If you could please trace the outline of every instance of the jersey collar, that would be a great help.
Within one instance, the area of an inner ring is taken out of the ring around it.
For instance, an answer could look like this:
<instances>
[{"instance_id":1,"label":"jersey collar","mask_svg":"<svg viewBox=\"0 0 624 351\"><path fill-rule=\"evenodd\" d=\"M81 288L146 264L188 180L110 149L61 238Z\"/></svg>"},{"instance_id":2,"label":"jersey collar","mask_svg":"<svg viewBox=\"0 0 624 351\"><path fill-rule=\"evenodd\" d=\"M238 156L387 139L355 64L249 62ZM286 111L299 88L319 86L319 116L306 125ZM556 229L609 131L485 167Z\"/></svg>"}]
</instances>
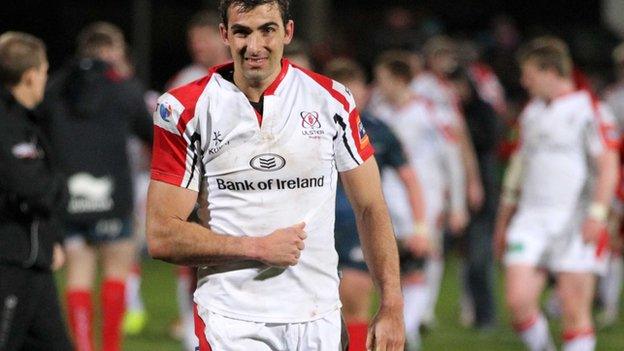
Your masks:
<instances>
[{"instance_id":1,"label":"jersey collar","mask_svg":"<svg viewBox=\"0 0 624 351\"><path fill-rule=\"evenodd\" d=\"M267 87L262 95L267 96L275 95L276 91L285 77L289 69L290 63L286 58L281 58L281 67L280 72L273 82ZM217 73L223 76L223 72L235 69L233 61L231 61L220 65L214 66L210 69L210 73Z\"/></svg>"}]
</instances>

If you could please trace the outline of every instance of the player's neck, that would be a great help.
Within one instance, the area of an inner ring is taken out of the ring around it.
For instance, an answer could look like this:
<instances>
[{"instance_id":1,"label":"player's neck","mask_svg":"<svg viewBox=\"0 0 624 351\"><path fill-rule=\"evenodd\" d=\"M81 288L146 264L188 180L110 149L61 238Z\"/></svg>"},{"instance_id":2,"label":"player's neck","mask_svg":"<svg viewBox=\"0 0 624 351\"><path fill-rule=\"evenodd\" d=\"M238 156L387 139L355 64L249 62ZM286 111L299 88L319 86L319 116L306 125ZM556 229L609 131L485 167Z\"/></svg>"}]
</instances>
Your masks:
<instances>
[{"instance_id":1,"label":"player's neck","mask_svg":"<svg viewBox=\"0 0 624 351\"><path fill-rule=\"evenodd\" d=\"M259 102L264 92L277 78L281 71L281 67L278 67L271 75L264 79L260 80L252 80L245 78L240 70L234 70L234 83L246 96L249 100L255 102Z\"/></svg>"},{"instance_id":2,"label":"player's neck","mask_svg":"<svg viewBox=\"0 0 624 351\"><path fill-rule=\"evenodd\" d=\"M573 82L568 79L563 79L556 82L553 86L549 91L548 95L546 96L546 100L551 101L563 96L571 93L575 91L575 87Z\"/></svg>"},{"instance_id":3,"label":"player's neck","mask_svg":"<svg viewBox=\"0 0 624 351\"><path fill-rule=\"evenodd\" d=\"M16 101L27 109L32 110L38 103L37 97L36 97L31 88L27 87L22 83L8 88L11 93Z\"/></svg>"}]
</instances>

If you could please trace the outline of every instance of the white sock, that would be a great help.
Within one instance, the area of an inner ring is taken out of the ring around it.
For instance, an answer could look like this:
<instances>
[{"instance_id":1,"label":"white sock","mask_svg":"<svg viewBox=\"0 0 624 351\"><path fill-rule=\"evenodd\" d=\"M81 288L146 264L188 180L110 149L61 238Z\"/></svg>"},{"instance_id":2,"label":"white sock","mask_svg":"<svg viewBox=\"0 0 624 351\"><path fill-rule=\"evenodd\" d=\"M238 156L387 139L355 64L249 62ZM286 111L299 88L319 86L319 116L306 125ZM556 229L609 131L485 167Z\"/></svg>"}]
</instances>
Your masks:
<instances>
[{"instance_id":1,"label":"white sock","mask_svg":"<svg viewBox=\"0 0 624 351\"><path fill-rule=\"evenodd\" d=\"M420 324L428 302L428 287L424 284L410 284L403 287L404 306L403 313L404 311L404 316L406 335L406 339L411 343L418 343L420 338L419 331Z\"/></svg>"},{"instance_id":2,"label":"white sock","mask_svg":"<svg viewBox=\"0 0 624 351\"><path fill-rule=\"evenodd\" d=\"M425 269L425 276L428 293L428 298L423 317L423 322L428 323L432 322L435 318L435 309L437 302L439 293L444 271L444 265L443 258L439 257L434 257L427 262Z\"/></svg>"},{"instance_id":3,"label":"white sock","mask_svg":"<svg viewBox=\"0 0 624 351\"><path fill-rule=\"evenodd\" d=\"M600 296L604 306L604 310L617 313L619 306L619 300L622 289L622 287L624 276L624 258L620 255L612 255L609 261L608 268L606 275L600 279L599 288Z\"/></svg>"},{"instance_id":4,"label":"white sock","mask_svg":"<svg viewBox=\"0 0 624 351\"><path fill-rule=\"evenodd\" d=\"M144 311L144 305L140 294L141 276L139 270L132 269L129 274L126 281L126 288L125 292L126 298L126 307L128 312L139 312Z\"/></svg>"},{"instance_id":5,"label":"white sock","mask_svg":"<svg viewBox=\"0 0 624 351\"><path fill-rule=\"evenodd\" d=\"M414 331L418 331L422 317L425 311L428 301L428 290L425 284L410 284L403 287L404 307L404 315L406 332L411 333Z\"/></svg>"},{"instance_id":6,"label":"white sock","mask_svg":"<svg viewBox=\"0 0 624 351\"><path fill-rule=\"evenodd\" d=\"M543 314L539 314L534 320L528 322L527 325L520 325L516 326L516 331L525 345L531 351L548 351L555 350L549 330L547 321Z\"/></svg>"},{"instance_id":7,"label":"white sock","mask_svg":"<svg viewBox=\"0 0 624 351\"><path fill-rule=\"evenodd\" d=\"M587 331L575 333L565 333L564 336L563 351L594 351L596 344L596 338L594 332L591 330L587 330Z\"/></svg>"}]
</instances>

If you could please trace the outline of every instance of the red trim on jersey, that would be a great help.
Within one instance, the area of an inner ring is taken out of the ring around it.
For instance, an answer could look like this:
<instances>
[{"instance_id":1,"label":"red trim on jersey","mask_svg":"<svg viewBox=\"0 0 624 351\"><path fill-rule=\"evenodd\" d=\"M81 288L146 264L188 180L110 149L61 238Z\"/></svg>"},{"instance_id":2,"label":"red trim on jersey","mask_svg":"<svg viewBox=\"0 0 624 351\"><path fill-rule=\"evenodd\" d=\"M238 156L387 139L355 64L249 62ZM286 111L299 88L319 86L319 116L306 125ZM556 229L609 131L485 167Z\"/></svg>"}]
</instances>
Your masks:
<instances>
[{"instance_id":1,"label":"red trim on jersey","mask_svg":"<svg viewBox=\"0 0 624 351\"><path fill-rule=\"evenodd\" d=\"M210 80L214 72L211 68L208 75L207 75L190 83L174 89L168 92L173 96L183 105L184 109L178 121L177 128L181 135L183 135L189 121L194 117L196 104L201 94Z\"/></svg>"},{"instance_id":2,"label":"red trim on jersey","mask_svg":"<svg viewBox=\"0 0 624 351\"><path fill-rule=\"evenodd\" d=\"M591 100L594 118L595 118L598 124L601 137L604 144L608 149L615 150L620 147L620 141L615 138L613 138L611 134L614 133L615 128L613 125L605 123L601 116L599 105L599 100L595 97L594 97L590 91L586 91L589 95Z\"/></svg>"},{"instance_id":3,"label":"red trim on jersey","mask_svg":"<svg viewBox=\"0 0 624 351\"><path fill-rule=\"evenodd\" d=\"M533 326L535 325L539 318L539 314L536 315L530 318L525 321L517 323L513 323L512 327L517 333L521 333L529 329Z\"/></svg>"},{"instance_id":4,"label":"red trim on jersey","mask_svg":"<svg viewBox=\"0 0 624 351\"><path fill-rule=\"evenodd\" d=\"M597 258L601 258L607 252L610 247L610 238L609 233L607 228L605 227L600 231L598 239L596 243L595 249L596 249L595 255Z\"/></svg>"},{"instance_id":5,"label":"red trim on jersey","mask_svg":"<svg viewBox=\"0 0 624 351\"><path fill-rule=\"evenodd\" d=\"M197 306L195 304L193 311L194 317L194 328L195 334L199 341L199 351L213 351L205 335L205 331L206 327L204 322L199 315L197 310Z\"/></svg>"},{"instance_id":6,"label":"red trim on jersey","mask_svg":"<svg viewBox=\"0 0 624 351\"><path fill-rule=\"evenodd\" d=\"M327 77L312 71L308 70L296 65L292 64L291 65L300 70L311 78L329 92L332 97L343 105L344 110L348 112L350 110L350 106L348 101L346 97L339 92L333 88L333 80Z\"/></svg>"},{"instance_id":7,"label":"red trim on jersey","mask_svg":"<svg viewBox=\"0 0 624 351\"><path fill-rule=\"evenodd\" d=\"M436 113L435 108L435 104L430 100L422 97L418 97L417 100L422 101L425 105L428 112L428 117L445 138L449 141L453 143L459 143L459 138L456 133L452 125L446 124L442 124L435 118L434 114Z\"/></svg>"},{"instance_id":8,"label":"red trim on jersey","mask_svg":"<svg viewBox=\"0 0 624 351\"><path fill-rule=\"evenodd\" d=\"M359 156L365 161L374 154L374 149L371 144L367 135L364 135L360 141L359 126L360 121L359 112L354 108L349 115L349 122L352 137L355 142ZM335 100L342 104L344 110L348 112L350 109L350 105L346 97L341 93L333 88L333 80L327 77L296 65L292 65L307 75L327 91L328 91Z\"/></svg>"},{"instance_id":9,"label":"red trim on jersey","mask_svg":"<svg viewBox=\"0 0 624 351\"><path fill-rule=\"evenodd\" d=\"M355 142L358 153L364 162L365 161L374 154L374 150L367 134L365 134L360 138L360 127L362 123L360 117L360 115L357 109L354 109L349 116L349 123L351 131L352 137Z\"/></svg>"},{"instance_id":10,"label":"red trim on jersey","mask_svg":"<svg viewBox=\"0 0 624 351\"><path fill-rule=\"evenodd\" d=\"M267 87L263 93L264 96L274 95L279 85L283 80L286 75L288 70L289 62L287 59L282 59L281 62L281 68L280 72L274 81Z\"/></svg>"},{"instance_id":11,"label":"red trim on jersey","mask_svg":"<svg viewBox=\"0 0 624 351\"><path fill-rule=\"evenodd\" d=\"M181 136L172 133L156 125L154 127L154 134L152 156L151 179L161 181L178 186L182 184L186 169L186 152L188 145L185 139Z\"/></svg>"},{"instance_id":12,"label":"red trim on jersey","mask_svg":"<svg viewBox=\"0 0 624 351\"><path fill-rule=\"evenodd\" d=\"M591 327L587 327L589 328L574 330L570 330L564 331L562 336L564 341L567 342L574 340L574 339L586 337L595 335L594 334L594 329Z\"/></svg>"},{"instance_id":13,"label":"red trim on jersey","mask_svg":"<svg viewBox=\"0 0 624 351\"><path fill-rule=\"evenodd\" d=\"M261 113L257 110L254 107L253 110L254 111L258 121L260 127L261 126L262 126L263 117Z\"/></svg>"}]
</instances>

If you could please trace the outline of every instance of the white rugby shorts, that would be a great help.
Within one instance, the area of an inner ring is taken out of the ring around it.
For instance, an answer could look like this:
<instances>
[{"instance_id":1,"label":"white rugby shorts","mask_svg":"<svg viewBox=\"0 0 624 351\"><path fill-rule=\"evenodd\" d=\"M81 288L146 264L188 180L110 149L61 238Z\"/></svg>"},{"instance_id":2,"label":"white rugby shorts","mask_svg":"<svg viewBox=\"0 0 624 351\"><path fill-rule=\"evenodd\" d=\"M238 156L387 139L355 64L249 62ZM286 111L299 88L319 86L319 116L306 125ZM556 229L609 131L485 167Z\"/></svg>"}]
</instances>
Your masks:
<instances>
[{"instance_id":1,"label":"white rugby shorts","mask_svg":"<svg viewBox=\"0 0 624 351\"><path fill-rule=\"evenodd\" d=\"M514 217L507 232L505 257L504 258L505 265L526 265L544 268L554 273L565 272L589 272L599 274L604 274L609 251L604 249L604 240L597 244L586 244L582 237L582 228L585 212L577 211L576 215L571 219L566 220L553 213L547 213L536 211L519 211Z\"/></svg>"},{"instance_id":2,"label":"white rugby shorts","mask_svg":"<svg viewBox=\"0 0 624 351\"><path fill-rule=\"evenodd\" d=\"M195 331L200 344L195 350L200 351L287 351L291 350L304 351L345 351L348 343L348 338L339 308L321 318L306 322L298 323L266 323L247 321L230 318L210 311L198 305L195 312Z\"/></svg>"}]
</instances>

